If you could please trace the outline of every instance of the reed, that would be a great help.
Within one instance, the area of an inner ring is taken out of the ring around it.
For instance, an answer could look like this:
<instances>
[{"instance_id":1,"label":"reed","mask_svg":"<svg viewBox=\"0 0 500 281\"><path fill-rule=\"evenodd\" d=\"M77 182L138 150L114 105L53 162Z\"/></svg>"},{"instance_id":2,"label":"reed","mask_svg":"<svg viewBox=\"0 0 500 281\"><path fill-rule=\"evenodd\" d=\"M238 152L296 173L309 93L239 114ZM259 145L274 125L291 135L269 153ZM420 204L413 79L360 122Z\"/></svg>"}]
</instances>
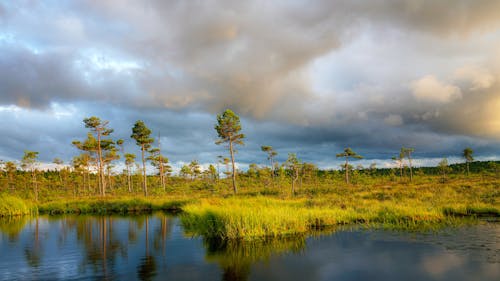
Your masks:
<instances>
[{"instance_id":1,"label":"reed","mask_svg":"<svg viewBox=\"0 0 500 281\"><path fill-rule=\"evenodd\" d=\"M183 225L189 233L221 239L240 239L249 240L257 238L286 236L304 233L318 229L348 224L361 224L375 226L399 227L408 229L415 228L428 224L444 223L451 220L440 208L430 208L426 206L407 202L402 204L397 202L380 202L376 204L371 201L360 202L357 206L348 206L344 205L338 206L325 204L324 200L298 199L278 199L262 197L242 198L235 197L226 199L205 199L198 202L189 204L183 207L184 213L181 218Z\"/></svg>"},{"instance_id":2,"label":"reed","mask_svg":"<svg viewBox=\"0 0 500 281\"><path fill-rule=\"evenodd\" d=\"M16 216L25 215L29 215L37 212L37 208L29 202L19 198L7 195L0 195L0 217Z\"/></svg>"}]
</instances>

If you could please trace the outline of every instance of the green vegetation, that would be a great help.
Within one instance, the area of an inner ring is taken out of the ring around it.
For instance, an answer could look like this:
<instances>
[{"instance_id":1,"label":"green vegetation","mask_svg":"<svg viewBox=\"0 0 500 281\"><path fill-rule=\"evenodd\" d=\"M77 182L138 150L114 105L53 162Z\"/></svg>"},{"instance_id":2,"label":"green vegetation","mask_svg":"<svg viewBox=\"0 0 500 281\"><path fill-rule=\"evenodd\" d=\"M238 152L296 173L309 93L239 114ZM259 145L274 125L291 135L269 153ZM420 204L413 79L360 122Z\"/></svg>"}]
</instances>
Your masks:
<instances>
[{"instance_id":1,"label":"green vegetation","mask_svg":"<svg viewBox=\"0 0 500 281\"><path fill-rule=\"evenodd\" d=\"M0 217L12 216L27 215L34 213L36 213L36 207L19 198L7 195L0 194Z\"/></svg>"},{"instance_id":2,"label":"green vegetation","mask_svg":"<svg viewBox=\"0 0 500 281\"><path fill-rule=\"evenodd\" d=\"M240 133L241 127L239 116L229 109L226 109L223 113L217 115L217 124L215 125L215 129L217 132L219 138L216 142L216 144L228 143L232 166L232 184L234 193L238 192L237 191L236 178L236 174L235 159L234 155L236 151L234 145L242 145L244 144L243 140L246 136L244 134Z\"/></svg>"},{"instance_id":3,"label":"green vegetation","mask_svg":"<svg viewBox=\"0 0 500 281\"><path fill-rule=\"evenodd\" d=\"M250 269L252 265L259 261L265 261L274 256L289 253L298 253L306 248L306 241L302 235L297 237L289 237L277 239L258 239L249 241L235 240L204 239L204 245L206 249L206 260L210 262L217 263L223 271L225 276L231 276L232 280L249 280Z\"/></svg>"},{"instance_id":4,"label":"green vegetation","mask_svg":"<svg viewBox=\"0 0 500 281\"><path fill-rule=\"evenodd\" d=\"M346 183L349 183L349 172L348 174L349 168L348 159L351 158L358 159L362 159L363 157L354 152L351 148L345 148L343 153L340 153L335 156L337 157L341 157L345 158L345 163L344 167L345 175L345 179Z\"/></svg>"},{"instance_id":5,"label":"green vegetation","mask_svg":"<svg viewBox=\"0 0 500 281\"><path fill-rule=\"evenodd\" d=\"M120 213L124 214L129 213L134 213L151 212L157 210L174 211L180 211L182 206L190 201L187 200L164 199L128 198L108 198L104 199L100 198L96 198L92 199L84 199L64 201L58 201L50 202L39 205L38 209L40 213L55 214L73 213L76 214L101 214Z\"/></svg>"},{"instance_id":6,"label":"green vegetation","mask_svg":"<svg viewBox=\"0 0 500 281\"><path fill-rule=\"evenodd\" d=\"M142 120L137 120L132 129L132 133L131 138L135 139L137 144L141 149L141 156L143 167L142 169L143 173L143 180L142 185L144 193L144 197L148 195L147 182L146 169L146 165L145 152L151 148L151 144L155 141L150 136L152 132L145 124Z\"/></svg>"},{"instance_id":7,"label":"green vegetation","mask_svg":"<svg viewBox=\"0 0 500 281\"><path fill-rule=\"evenodd\" d=\"M492 189L497 191L496 195L490 193L489 186L483 187L465 188L461 185L440 186L432 184L424 184L408 187L403 185L371 187L357 186L338 188L334 190L316 189L301 192L301 198L258 196L253 197L243 196L224 199L205 199L183 206L184 213L182 220L187 230L204 236L223 239L269 237L298 234L333 226L349 224L360 224L369 226L410 229L419 229L423 227L431 227L436 224L453 224L457 222L457 217L493 216L500 216L500 208L498 197L498 185ZM487 201L492 198L494 202Z\"/></svg>"},{"instance_id":8,"label":"green vegetation","mask_svg":"<svg viewBox=\"0 0 500 281\"><path fill-rule=\"evenodd\" d=\"M398 157L393 158L398 167L378 169L373 162L368 169L360 165L353 169L348 160L363 158L349 148L333 156L346 158L340 170L320 170L315 164L302 161L295 153L289 153L286 161L280 165L275 158L278 154L271 146L260 146L270 162L270 167L250 163L248 171L236 170L234 145L242 145L245 135L240 132L242 128L238 115L228 109L217 116L216 130L219 138L215 143L228 145L230 158L218 156L217 170L211 163L205 171L196 159L183 166L178 175L172 175L167 157L162 154L159 136L157 147L153 147L152 131L140 120L133 125L131 137L141 151L141 166L135 164L136 155L124 151L124 140L113 140L109 137L113 131L108 125L108 121L102 121L97 117L84 118L85 127L90 129L85 140L72 143L82 153L73 158L71 165L64 165L60 159L55 159L56 170L38 171L38 152L26 151L19 166L14 162L0 162L0 216L9 216L38 213L58 214L63 213L123 213L150 212L154 210L183 210L182 221L189 232L209 238L250 240L265 237L278 237L308 233L314 230L349 224L409 229L454 223L463 217L500 216L500 162L474 162L471 147L462 152L466 163L449 165L445 157L437 167L412 167L414 148L402 147ZM120 174L113 170L113 162L123 156L125 168ZM157 169L157 175L146 175L147 160ZM225 177L221 178L220 163L226 166Z\"/></svg>"},{"instance_id":9,"label":"green vegetation","mask_svg":"<svg viewBox=\"0 0 500 281\"><path fill-rule=\"evenodd\" d=\"M221 179L217 182L212 179L196 179L172 178L165 194L160 183L156 181L157 187L152 196L128 195L127 178L123 178L122 187L111 190L105 198L86 195L74 197L68 192L64 198L57 190L42 189L41 194L45 200L34 205L31 198L22 199L9 195L1 195L0 208L2 216L32 213L36 208L29 206L37 206L39 212L51 214L70 213L123 213L150 212L154 210L182 210L182 222L188 232L208 238L225 239L237 238L247 240L265 237L278 237L309 233L315 230L350 224L356 224L369 227L383 227L409 229L418 229L440 225L456 224L463 217L500 216L500 180L480 174L465 178L452 174L442 184L440 175L427 176L417 175L412 184L391 181L391 177L374 176L356 171L356 184L345 184L342 171L336 171L334 177L330 177L330 172L311 178L304 176L293 194L288 187L294 179L290 177L277 177L276 187L264 187L257 181L260 170L257 174L250 177L246 174L240 174L241 190L236 196L227 187L231 185L231 179Z\"/></svg>"}]
</instances>

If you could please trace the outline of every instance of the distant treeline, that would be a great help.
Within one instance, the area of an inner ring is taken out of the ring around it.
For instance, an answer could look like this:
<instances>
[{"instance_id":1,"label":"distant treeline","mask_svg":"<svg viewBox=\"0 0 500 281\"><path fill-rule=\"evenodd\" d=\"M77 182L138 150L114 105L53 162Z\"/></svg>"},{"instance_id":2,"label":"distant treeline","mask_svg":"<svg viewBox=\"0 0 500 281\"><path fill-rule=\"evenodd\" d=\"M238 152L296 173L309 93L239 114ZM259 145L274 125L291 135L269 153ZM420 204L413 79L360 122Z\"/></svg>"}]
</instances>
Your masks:
<instances>
[{"instance_id":1,"label":"distant treeline","mask_svg":"<svg viewBox=\"0 0 500 281\"><path fill-rule=\"evenodd\" d=\"M496 174L500 173L500 161L475 161L469 163L470 173L487 173ZM399 175L399 171L398 168L377 168L357 167L360 174L368 175L381 176L387 176L394 175L395 173ZM438 175L442 174L442 167L436 166L425 166L423 167L414 167L413 170L415 174L428 175ZM449 164L447 174L467 174L467 163L456 163L454 164ZM337 171L327 170L318 170L318 176L322 176L327 173L334 173ZM407 175L409 173L407 165L403 170L403 175ZM356 167L351 167L351 169L356 169Z\"/></svg>"},{"instance_id":2,"label":"distant treeline","mask_svg":"<svg viewBox=\"0 0 500 281\"><path fill-rule=\"evenodd\" d=\"M24 198L31 198L38 202L40 192L43 198L54 195L63 194L76 196L116 194L121 192L131 194L142 192L146 197L151 192L155 194L164 194L169 191L191 188L215 190L231 187L235 195L238 189L237 178L242 187L276 187L291 186L291 193L295 194L297 188L305 186L335 186L341 184L363 184L379 178L384 181L413 182L416 177L426 175L430 176L439 175L441 182L445 182L447 177L451 175L478 173L499 176L500 161L474 162L473 151L469 146L463 150L464 163L448 165L447 158L443 159L436 167L416 167L412 165L414 148L403 146L397 155L392 158L397 168L378 168L375 163L366 168L360 165L353 166L352 160L364 158L348 147L334 156L344 160L340 170L321 170L313 163L304 162L294 153L289 153L286 161L279 163L274 160L278 153L269 145L261 145L263 159L267 155L268 165L250 164L247 171L236 170L235 162L236 146L244 144L245 135L240 132L242 128L238 115L228 109L218 116L215 128L219 137L214 144L227 144L229 157L219 156L204 170L196 159L181 167L178 175L173 175L169 160L162 152L159 135L155 142L152 132L143 121L137 120L132 128L130 137L142 152L138 158L136 154L125 151L123 139L114 139L110 136L114 130L109 127L109 122L94 116L83 119L84 126L89 130L84 139L72 141L72 145L81 153L65 164L61 159L55 158L53 162L57 168L52 171L40 171L39 152L26 150L19 163L12 161L4 162L0 160L0 191L15 193ZM115 164L118 159L124 159L125 169L116 174ZM151 164L155 169L155 175L146 175L146 163Z\"/></svg>"},{"instance_id":3,"label":"distant treeline","mask_svg":"<svg viewBox=\"0 0 500 281\"><path fill-rule=\"evenodd\" d=\"M3 164L0 176L0 193L5 193L28 199L52 200L59 197L85 197L99 195L98 183L99 179L96 172L87 174L81 170L76 170L66 166L56 170L37 171L37 176L35 181L31 172L18 169L7 170ZM217 172L198 168L176 175L168 175L165 179L166 189L163 188L159 175L146 175L150 188L151 195L174 194L182 194L201 191L214 192L222 194L229 192L231 185L231 172L219 166L221 178ZM238 171L237 176L241 187L247 190L269 188L269 192L285 189L289 190L294 178L294 172L284 165L277 166L273 172L269 166L258 166L254 164L246 171ZM326 170L318 169L314 164L303 163L299 171L296 183L296 189L300 190L318 188L334 188L346 185L343 170ZM350 167L351 180L349 184L370 186L374 184L393 184L409 183L409 167L404 167L401 174L401 170L397 168L362 168L358 165L358 169ZM108 194L113 195L132 195L142 194L142 188L143 176L140 169L135 169L129 178L127 172L119 173L110 172L105 175L108 183ZM476 161L470 163L470 177L500 178L500 161ZM415 183L432 181L438 184L447 182L443 176L442 167L418 167L413 169ZM466 163L450 164L445 177L459 177L467 180ZM37 193L35 198L34 184Z\"/></svg>"}]
</instances>

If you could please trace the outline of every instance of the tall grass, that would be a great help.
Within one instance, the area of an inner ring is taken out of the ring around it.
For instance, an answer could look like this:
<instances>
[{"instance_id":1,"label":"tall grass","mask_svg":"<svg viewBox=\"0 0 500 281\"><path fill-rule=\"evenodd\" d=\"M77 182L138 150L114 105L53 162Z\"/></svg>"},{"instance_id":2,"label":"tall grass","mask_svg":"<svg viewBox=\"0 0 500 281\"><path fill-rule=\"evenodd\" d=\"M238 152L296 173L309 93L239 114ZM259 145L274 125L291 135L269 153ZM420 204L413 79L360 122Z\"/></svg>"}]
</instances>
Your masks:
<instances>
[{"instance_id":1,"label":"tall grass","mask_svg":"<svg viewBox=\"0 0 500 281\"><path fill-rule=\"evenodd\" d=\"M188 202L187 200L150 198L131 198L126 197L122 198L98 198L88 199L66 200L57 201L45 203L39 206L39 213L57 214L70 213L83 214L87 214L91 213L95 214L126 213L149 212L156 210L161 210L176 211L180 210L181 206Z\"/></svg>"},{"instance_id":2,"label":"tall grass","mask_svg":"<svg viewBox=\"0 0 500 281\"><path fill-rule=\"evenodd\" d=\"M237 238L250 240L259 237L271 237L291 235L332 226L355 223L367 226L380 226L390 228L411 229L432 228L438 225L455 224L462 221L459 217L500 216L500 185L496 182L465 182L459 180L441 184L426 182L410 185L356 185L350 186L305 188L298 191L295 197L287 196L282 193L271 196L261 196L254 192L227 198L202 199L198 202L189 204L183 207L185 213L181 220L188 231L199 235L229 239Z\"/></svg>"},{"instance_id":3,"label":"tall grass","mask_svg":"<svg viewBox=\"0 0 500 281\"><path fill-rule=\"evenodd\" d=\"M343 206L322 205L321 199L315 204L314 200L302 199L291 199L287 200L259 197L252 198L206 199L196 203L189 204L183 207L184 213L181 219L184 226L188 232L205 236L223 239L241 239L250 240L255 238L284 236L305 233L312 230L339 225L358 223L372 226L377 225L407 228L416 228L428 224L446 222L449 218L438 208L428 208L424 206L405 204L399 204L395 202L385 202L377 204L361 203L359 207L341 205Z\"/></svg>"},{"instance_id":4,"label":"tall grass","mask_svg":"<svg viewBox=\"0 0 500 281\"><path fill-rule=\"evenodd\" d=\"M27 215L34 213L36 213L37 208L30 203L19 198L7 195L0 195L0 217Z\"/></svg>"},{"instance_id":5,"label":"tall grass","mask_svg":"<svg viewBox=\"0 0 500 281\"><path fill-rule=\"evenodd\" d=\"M295 235L329 227L354 223L359 225L409 229L440 224L454 223L462 217L500 216L500 181L496 179L485 179L478 177L449 179L446 183L437 184L432 177L416 177L414 183L401 183L379 179L367 180L361 184L346 185L341 182L327 182L300 186L292 197L289 187L278 184L274 188L262 186L241 186L239 195L232 195L229 188L208 190L204 188L175 187L165 193L147 197L128 195L118 193L103 197L85 197L81 198L67 197L40 197L45 201L36 206L17 198L5 195L0 197L0 216L31 213L37 206L40 212L52 214L65 213L119 213L150 212L154 210L183 210L182 221L188 232L209 238L228 239L236 238L250 240L257 238Z\"/></svg>"}]
</instances>

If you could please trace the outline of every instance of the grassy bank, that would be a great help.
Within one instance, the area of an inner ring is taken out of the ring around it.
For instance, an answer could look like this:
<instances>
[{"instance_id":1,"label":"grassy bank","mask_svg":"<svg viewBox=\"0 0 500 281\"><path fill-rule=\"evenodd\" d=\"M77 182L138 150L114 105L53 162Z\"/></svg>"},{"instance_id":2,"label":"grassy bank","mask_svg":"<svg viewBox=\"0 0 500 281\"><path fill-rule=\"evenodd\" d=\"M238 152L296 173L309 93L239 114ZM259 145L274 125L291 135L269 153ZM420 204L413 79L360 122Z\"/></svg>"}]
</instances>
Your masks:
<instances>
[{"instance_id":1,"label":"grassy bank","mask_svg":"<svg viewBox=\"0 0 500 281\"><path fill-rule=\"evenodd\" d=\"M259 237L271 237L291 235L308 232L312 230L347 224L359 224L370 226L405 229L414 229L431 228L437 225L447 225L459 223L462 217L474 218L484 216L500 217L499 185L493 184L464 185L460 184L439 185L431 184L405 186L401 185L387 186L354 186L331 189L302 190L297 197L242 195L226 199L220 198L203 199L184 206L182 221L187 230L193 234L223 239L245 239L249 240Z\"/></svg>"},{"instance_id":2,"label":"grassy bank","mask_svg":"<svg viewBox=\"0 0 500 281\"><path fill-rule=\"evenodd\" d=\"M37 207L27 201L21 199L16 197L5 195L0 195L0 217L12 216L27 215L37 212Z\"/></svg>"},{"instance_id":3,"label":"grassy bank","mask_svg":"<svg viewBox=\"0 0 500 281\"><path fill-rule=\"evenodd\" d=\"M259 237L274 237L299 234L318 229L339 225L352 224L383 225L406 228L422 227L426 224L432 224L445 222L452 219L437 208L431 209L420 206L401 205L394 202L386 202L375 205L366 204L358 207L334 206L322 206L321 202L316 202L306 199L284 200L259 197L257 198L236 198L221 200L204 200L183 207L184 213L182 221L187 230L204 236L225 239L233 239L237 238L252 239Z\"/></svg>"},{"instance_id":4,"label":"grassy bank","mask_svg":"<svg viewBox=\"0 0 500 281\"><path fill-rule=\"evenodd\" d=\"M228 239L236 238L249 240L265 237L275 237L309 233L313 230L348 224L406 229L416 229L453 224L465 217L500 216L500 182L496 180L486 180L478 177L470 179L451 179L443 184L437 184L430 179L422 178L412 184L394 183L376 181L365 184L343 185L323 185L299 187L293 196L287 186L265 187L242 187L237 195L232 195L230 191L193 188L180 191L168 191L164 194L147 197L117 194L100 197L67 198L63 196L59 197L41 198L46 201L35 205L12 196L2 196L0 202L0 216L8 216L40 212L47 214L75 213L96 214L150 212L156 210L182 211L182 221L187 231L195 235L201 235L207 238Z\"/></svg>"},{"instance_id":5,"label":"grassy bank","mask_svg":"<svg viewBox=\"0 0 500 281\"><path fill-rule=\"evenodd\" d=\"M80 214L98 214L121 213L126 213L149 212L155 210L176 211L180 211L183 205L189 202L188 200L184 199L152 198L132 198L124 197L122 198L90 198L75 200L66 200L50 202L39 205L38 209L40 213L51 214L65 214L69 213Z\"/></svg>"}]
</instances>

